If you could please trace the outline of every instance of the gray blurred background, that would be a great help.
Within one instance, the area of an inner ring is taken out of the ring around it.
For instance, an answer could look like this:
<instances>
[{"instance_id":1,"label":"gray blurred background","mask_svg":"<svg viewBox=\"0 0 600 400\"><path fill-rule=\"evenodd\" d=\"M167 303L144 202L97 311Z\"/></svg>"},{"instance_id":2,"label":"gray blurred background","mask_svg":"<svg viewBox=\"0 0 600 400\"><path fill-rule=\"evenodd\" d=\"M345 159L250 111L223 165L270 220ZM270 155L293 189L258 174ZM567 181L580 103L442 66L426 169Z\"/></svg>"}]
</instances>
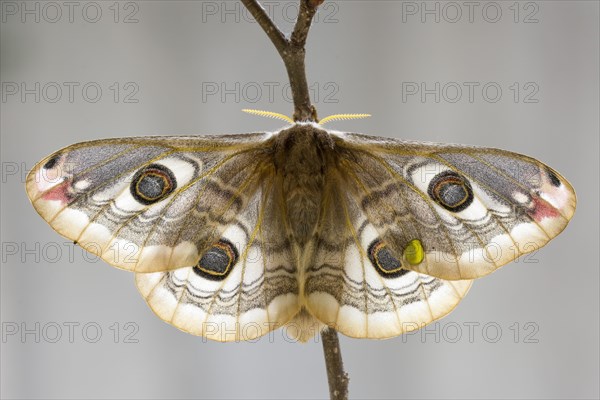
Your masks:
<instances>
[{"instance_id":1,"label":"gray blurred background","mask_svg":"<svg viewBox=\"0 0 600 400\"><path fill-rule=\"evenodd\" d=\"M25 2L1 2L1 145L2 167L1 228L1 397L6 398L326 398L328 393L321 343L293 344L279 331L254 343L215 344L184 333L156 318L136 291L131 274L109 267L55 233L36 213L27 200L23 184L25 172L46 155L68 144L94 139L151 134L166 135L233 133L278 129L283 123L240 113L241 108L259 108L292 115L286 72L268 38L237 1ZM576 188L579 201L575 217L563 234L541 250L477 282L455 311L425 331L384 341L340 338L353 398L598 398L599 352L598 162L599 154L599 7L596 1L473 2L325 1L308 39L307 68L313 99L320 115L360 112L373 113L372 119L331 123L333 128L391 137L498 147L534 156L560 171ZM264 2L281 29L290 32L297 2Z\"/></svg>"}]
</instances>

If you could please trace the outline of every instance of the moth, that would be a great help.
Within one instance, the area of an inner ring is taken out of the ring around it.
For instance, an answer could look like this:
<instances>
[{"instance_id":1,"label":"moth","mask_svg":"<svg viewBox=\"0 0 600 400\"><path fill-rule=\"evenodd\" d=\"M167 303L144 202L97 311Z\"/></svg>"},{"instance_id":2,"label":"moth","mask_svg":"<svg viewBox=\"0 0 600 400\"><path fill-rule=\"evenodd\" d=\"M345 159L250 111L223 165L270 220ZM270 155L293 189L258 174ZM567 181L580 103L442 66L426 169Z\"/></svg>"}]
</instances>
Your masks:
<instances>
[{"instance_id":1,"label":"moth","mask_svg":"<svg viewBox=\"0 0 600 400\"><path fill-rule=\"evenodd\" d=\"M61 149L38 163L27 176L26 191L36 211L58 232L115 267L134 272L136 286L158 317L186 332L220 341L251 340L285 325L303 342L328 326L348 336L359 338L387 338L417 329L448 314L466 294L473 280L491 273L503 265L546 244L564 229L575 212L576 198L573 187L557 171L528 156L497 149L407 141L324 129L324 122L349 115L336 116L316 122L296 122L277 113L254 112L286 119L290 124L279 131L217 136L137 137L84 142Z\"/></svg>"}]
</instances>

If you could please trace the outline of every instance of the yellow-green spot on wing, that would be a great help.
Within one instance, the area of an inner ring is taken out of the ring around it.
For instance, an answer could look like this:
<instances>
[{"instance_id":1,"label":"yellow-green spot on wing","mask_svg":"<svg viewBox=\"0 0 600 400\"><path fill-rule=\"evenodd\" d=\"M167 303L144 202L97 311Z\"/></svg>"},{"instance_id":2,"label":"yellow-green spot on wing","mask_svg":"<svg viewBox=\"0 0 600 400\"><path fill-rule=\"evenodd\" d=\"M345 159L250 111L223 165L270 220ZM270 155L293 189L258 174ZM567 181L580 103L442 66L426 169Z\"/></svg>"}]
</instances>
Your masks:
<instances>
[{"instance_id":1,"label":"yellow-green spot on wing","mask_svg":"<svg viewBox=\"0 0 600 400\"><path fill-rule=\"evenodd\" d=\"M424 250L420 240L416 239L410 241L403 251L403 258L407 261L412 265L418 265L423 261L424 257Z\"/></svg>"}]
</instances>

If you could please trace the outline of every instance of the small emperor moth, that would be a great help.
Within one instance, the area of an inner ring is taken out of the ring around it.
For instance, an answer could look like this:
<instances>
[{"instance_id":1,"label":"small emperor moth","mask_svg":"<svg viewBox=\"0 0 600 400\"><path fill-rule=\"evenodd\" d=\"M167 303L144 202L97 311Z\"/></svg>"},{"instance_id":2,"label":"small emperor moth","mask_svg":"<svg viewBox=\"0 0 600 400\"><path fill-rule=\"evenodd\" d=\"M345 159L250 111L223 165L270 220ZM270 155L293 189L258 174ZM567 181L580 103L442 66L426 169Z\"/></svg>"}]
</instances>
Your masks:
<instances>
[{"instance_id":1,"label":"small emperor moth","mask_svg":"<svg viewBox=\"0 0 600 400\"><path fill-rule=\"evenodd\" d=\"M498 149L405 141L323 129L323 123L287 121L291 124L280 131L218 136L144 137L101 140L76 144L55 152L36 165L26 179L27 194L38 213L58 232L116 267L135 272L136 286L154 312L165 321L189 333L221 341L253 339L284 325L294 327L300 340L307 340L326 325L356 338L387 338L421 327L448 314L466 294L473 280L488 274L516 258L541 247L565 228L576 209L576 195L571 185L558 172L530 157Z\"/></svg>"}]
</instances>

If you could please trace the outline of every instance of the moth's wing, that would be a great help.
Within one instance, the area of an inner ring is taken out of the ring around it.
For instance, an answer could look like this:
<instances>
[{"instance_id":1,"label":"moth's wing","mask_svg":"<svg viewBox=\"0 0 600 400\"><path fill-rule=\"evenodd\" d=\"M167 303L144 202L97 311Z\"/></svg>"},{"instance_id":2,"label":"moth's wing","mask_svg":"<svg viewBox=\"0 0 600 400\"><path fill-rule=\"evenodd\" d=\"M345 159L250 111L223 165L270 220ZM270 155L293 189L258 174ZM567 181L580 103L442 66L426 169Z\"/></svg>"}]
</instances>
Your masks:
<instances>
[{"instance_id":1,"label":"moth's wing","mask_svg":"<svg viewBox=\"0 0 600 400\"><path fill-rule=\"evenodd\" d=\"M452 145L412 142L370 137L357 134L334 135L341 157L340 170L344 172L348 185L366 216L389 247L407 269L445 279L471 279L481 277L520 256L538 249L561 232L574 214L576 203L575 193L568 181L548 166L530 157L502 150Z\"/></svg>"},{"instance_id":2,"label":"moth's wing","mask_svg":"<svg viewBox=\"0 0 600 400\"><path fill-rule=\"evenodd\" d=\"M276 190L272 179L265 179L246 205L222 234L218 242L206 252L195 267L186 267L170 271L136 274L136 283L140 292L152 309L160 318L186 332L220 341L251 340L281 326L290 320L300 309L298 298L299 287L297 268L290 237L285 228L281 198L276 195Z\"/></svg>"},{"instance_id":3,"label":"moth's wing","mask_svg":"<svg viewBox=\"0 0 600 400\"><path fill-rule=\"evenodd\" d=\"M138 272L164 271L196 264L202 254L214 244L240 211L245 208L258 187L265 165L269 165L265 149L269 148L271 134L257 133L244 135L181 137L149 137L101 140L73 145L56 152L37 164L27 177L26 188L29 197L37 212L58 232L116 267Z\"/></svg>"},{"instance_id":4,"label":"moth's wing","mask_svg":"<svg viewBox=\"0 0 600 400\"><path fill-rule=\"evenodd\" d=\"M359 338L387 338L418 329L448 314L466 294L471 285L471 280L449 281L399 268L399 261L392 256L378 232L360 206L339 180L330 186L324 196L323 206L317 233L311 243L312 254L307 263L303 291L308 311L319 320L347 336Z\"/></svg>"}]
</instances>

